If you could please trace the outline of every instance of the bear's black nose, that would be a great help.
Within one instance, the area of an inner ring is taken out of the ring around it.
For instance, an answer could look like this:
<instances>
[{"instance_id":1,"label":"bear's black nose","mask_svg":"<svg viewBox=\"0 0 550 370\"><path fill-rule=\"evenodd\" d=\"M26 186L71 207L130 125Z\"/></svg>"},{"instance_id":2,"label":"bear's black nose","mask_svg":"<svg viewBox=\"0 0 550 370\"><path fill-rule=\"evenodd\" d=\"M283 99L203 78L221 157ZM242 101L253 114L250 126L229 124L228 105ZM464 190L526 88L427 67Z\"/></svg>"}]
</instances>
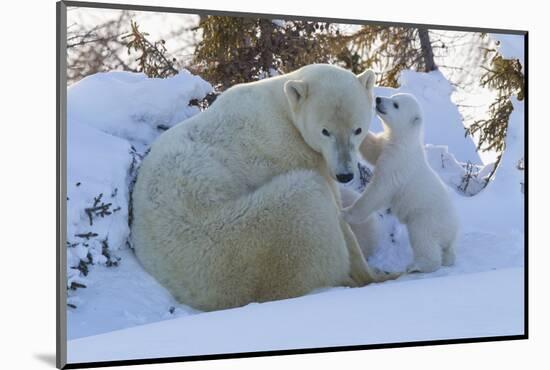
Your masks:
<instances>
[{"instance_id":1,"label":"bear's black nose","mask_svg":"<svg viewBox=\"0 0 550 370\"><path fill-rule=\"evenodd\" d=\"M346 174L340 174L336 175L338 182L342 183L346 183L350 182L353 178L354 177L353 173L350 173Z\"/></svg>"},{"instance_id":2,"label":"bear's black nose","mask_svg":"<svg viewBox=\"0 0 550 370\"><path fill-rule=\"evenodd\" d=\"M376 97L375 102L377 103L375 104L380 104L381 102L381 98L380 97Z\"/></svg>"}]
</instances>

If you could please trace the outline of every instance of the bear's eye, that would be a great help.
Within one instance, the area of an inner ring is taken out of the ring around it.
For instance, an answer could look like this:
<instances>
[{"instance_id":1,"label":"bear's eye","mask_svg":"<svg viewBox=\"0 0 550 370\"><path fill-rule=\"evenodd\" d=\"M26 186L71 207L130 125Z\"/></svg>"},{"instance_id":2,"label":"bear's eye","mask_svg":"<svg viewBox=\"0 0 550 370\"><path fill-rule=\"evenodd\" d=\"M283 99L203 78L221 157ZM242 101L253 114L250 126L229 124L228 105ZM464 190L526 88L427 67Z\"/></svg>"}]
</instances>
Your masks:
<instances>
[{"instance_id":1,"label":"bear's eye","mask_svg":"<svg viewBox=\"0 0 550 370\"><path fill-rule=\"evenodd\" d=\"M394 102L393 105L397 110L399 107L398 103Z\"/></svg>"},{"instance_id":2,"label":"bear's eye","mask_svg":"<svg viewBox=\"0 0 550 370\"><path fill-rule=\"evenodd\" d=\"M362 131L362 130L361 128L357 128L354 132L355 135L360 135Z\"/></svg>"},{"instance_id":3,"label":"bear's eye","mask_svg":"<svg viewBox=\"0 0 550 370\"><path fill-rule=\"evenodd\" d=\"M329 134L328 130L324 129L323 128L322 133L323 135L328 137L329 135L330 137L330 132Z\"/></svg>"}]
</instances>

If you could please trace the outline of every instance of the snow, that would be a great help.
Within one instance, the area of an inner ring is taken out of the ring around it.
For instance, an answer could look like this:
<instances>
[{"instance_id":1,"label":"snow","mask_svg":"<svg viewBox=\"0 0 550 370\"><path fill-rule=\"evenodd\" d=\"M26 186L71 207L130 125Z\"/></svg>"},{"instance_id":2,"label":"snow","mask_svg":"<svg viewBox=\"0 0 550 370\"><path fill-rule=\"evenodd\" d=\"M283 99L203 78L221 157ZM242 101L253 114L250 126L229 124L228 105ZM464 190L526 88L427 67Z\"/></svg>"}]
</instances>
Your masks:
<instances>
[{"instance_id":1,"label":"snow","mask_svg":"<svg viewBox=\"0 0 550 370\"><path fill-rule=\"evenodd\" d=\"M68 286L75 282L86 285L85 281L74 268L83 260L90 258L93 262L104 263L108 261L103 252L103 243L108 243L114 251L124 245L129 232L128 221L128 187L127 176L131 161L130 146L126 141L103 133L87 126L71 122L68 126L67 201L67 239L70 246L67 250ZM84 210L93 206L95 197L99 197L100 193L105 204L111 203L109 209L112 214L105 217L91 215L92 221ZM90 232L98 234L94 237L90 238L81 237Z\"/></svg>"},{"instance_id":2,"label":"snow","mask_svg":"<svg viewBox=\"0 0 550 370\"><path fill-rule=\"evenodd\" d=\"M272 20L271 20L274 25L278 27L282 27L281 28L286 26L286 21L281 19L274 19Z\"/></svg>"},{"instance_id":3,"label":"snow","mask_svg":"<svg viewBox=\"0 0 550 370\"><path fill-rule=\"evenodd\" d=\"M178 75L165 79L150 79L142 73L133 73L114 71L92 75L81 80L71 86L68 95L68 120L80 122L96 128L106 133L127 139L138 149L148 146L158 135L159 131L163 131L199 112L197 107L187 105L191 99L201 99L212 91L212 86L197 76L193 75L183 69Z\"/></svg>"},{"instance_id":4,"label":"snow","mask_svg":"<svg viewBox=\"0 0 550 370\"><path fill-rule=\"evenodd\" d=\"M513 110L509 120L506 139L506 149L503 154L498 170L493 181L476 197L468 202L459 203L463 208L463 212L473 211L472 207L481 211L471 213L476 219L477 228L496 230L501 229L524 233L524 170L518 170L524 158L524 129L525 121L524 102L512 97ZM518 58L523 67L524 63L524 37L520 35L491 34L491 36L499 41L499 52L506 58ZM491 214L488 214L488 204L492 209Z\"/></svg>"},{"instance_id":5,"label":"snow","mask_svg":"<svg viewBox=\"0 0 550 370\"><path fill-rule=\"evenodd\" d=\"M210 84L186 71L181 71L178 75L165 79L149 79L143 74L120 72L99 73L88 77L69 87L68 92L68 130L67 199L67 286L73 288L68 291L68 305L81 308L87 304L87 296L79 292L94 283L92 270L102 265L111 268L116 267L121 259L116 253L126 248L129 234L129 209L130 189L142 156L149 144L165 129L199 112L198 107L188 105L191 99L201 99L212 90ZM80 315L73 326L69 324L69 338L74 331L87 334L85 329L80 330L81 320ZM95 295L89 301L96 301Z\"/></svg>"},{"instance_id":6,"label":"snow","mask_svg":"<svg viewBox=\"0 0 550 370\"><path fill-rule=\"evenodd\" d=\"M490 231L497 233L505 231L509 233L524 233L524 171L517 169L518 163L524 154L524 146L523 130L524 118L523 103L519 104L516 98L511 98L514 108L509 123L506 144L506 149L494 179L487 187L474 197L465 199L455 195L455 202L461 215L468 215L469 222L463 226L472 229Z\"/></svg>"},{"instance_id":7,"label":"snow","mask_svg":"<svg viewBox=\"0 0 550 370\"><path fill-rule=\"evenodd\" d=\"M448 151L448 147L444 145L438 145L426 144L425 149L428 162L432 168L436 170L441 179L452 188L468 195L474 195L480 192L485 185L485 177L489 175L494 164L484 166L467 163L459 162L453 154ZM470 167L472 176L467 183L465 177L468 172Z\"/></svg>"},{"instance_id":8,"label":"snow","mask_svg":"<svg viewBox=\"0 0 550 370\"><path fill-rule=\"evenodd\" d=\"M68 159L68 240L78 245L68 247L68 287L73 282L87 286L69 291L68 326L68 358L70 363L79 362L335 346L523 334L524 198L522 190L523 174L516 166L523 154L523 103L515 100L507 141L507 148L494 180L482 191L481 180L492 168L482 166L471 137L465 137L458 109L451 101L452 86L439 72L423 73L403 71L399 89L377 88L376 93L384 96L406 91L417 96L425 112L425 141L428 161L448 186L461 219L461 234L458 241L456 265L428 274L410 274L393 281L353 289L341 287L322 289L302 297L207 313L200 312L177 302L164 288L142 269L126 242L129 233L128 210L131 184L141 157L151 143L163 130L200 111L187 105L191 99L202 99L212 88L199 77L183 72L167 80L148 79L139 73L111 72L90 76L69 88ZM375 266L392 271L403 271L412 257L406 229L385 209L379 212L383 236L378 249L369 262ZM99 194L103 194L99 203L111 203L109 210L121 209L103 217L94 214L92 227L85 209L91 207ZM461 189L468 161L477 175L465 191ZM90 231L99 234L87 240L75 236ZM86 277L77 267L86 260L89 271ZM376 118L372 126L374 132L382 129ZM105 251L103 240L109 241Z\"/></svg>"},{"instance_id":9,"label":"snow","mask_svg":"<svg viewBox=\"0 0 550 370\"><path fill-rule=\"evenodd\" d=\"M120 266L113 268L102 266L94 266L94 271L90 273L86 281L90 284L87 289L78 289L78 297L82 302L77 309L69 309L67 313L69 325L68 335L69 339L94 335L110 331L183 316L198 312L188 307L178 304L165 288L160 285L155 279L143 271L132 251L127 248L117 253L121 260ZM169 312L171 307L175 308L173 313Z\"/></svg>"},{"instance_id":10,"label":"snow","mask_svg":"<svg viewBox=\"0 0 550 370\"><path fill-rule=\"evenodd\" d=\"M83 362L230 353L403 342L441 339L482 337L500 335L513 335L523 332L523 272L521 267L474 274L380 284L358 289L335 288L328 291L297 298L261 304L250 304L241 308L200 314L72 341L68 342L68 362ZM400 304L387 304L390 302L404 302Z\"/></svg>"}]
</instances>

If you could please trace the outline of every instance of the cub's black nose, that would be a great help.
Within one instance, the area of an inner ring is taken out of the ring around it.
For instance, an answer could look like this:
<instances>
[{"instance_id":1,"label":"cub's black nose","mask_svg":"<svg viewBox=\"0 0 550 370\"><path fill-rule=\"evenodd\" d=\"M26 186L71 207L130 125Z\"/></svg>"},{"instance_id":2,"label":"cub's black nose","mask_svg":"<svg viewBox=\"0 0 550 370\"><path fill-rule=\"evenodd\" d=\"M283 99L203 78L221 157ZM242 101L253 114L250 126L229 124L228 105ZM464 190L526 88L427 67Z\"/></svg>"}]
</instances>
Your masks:
<instances>
[{"instance_id":1,"label":"cub's black nose","mask_svg":"<svg viewBox=\"0 0 550 370\"><path fill-rule=\"evenodd\" d=\"M342 183L346 183L350 182L353 178L354 177L353 173L348 173L350 174L340 174L336 175L338 182Z\"/></svg>"},{"instance_id":2,"label":"cub's black nose","mask_svg":"<svg viewBox=\"0 0 550 370\"><path fill-rule=\"evenodd\" d=\"M376 104L380 104L381 102L381 98L380 97L376 97L375 100Z\"/></svg>"}]
</instances>

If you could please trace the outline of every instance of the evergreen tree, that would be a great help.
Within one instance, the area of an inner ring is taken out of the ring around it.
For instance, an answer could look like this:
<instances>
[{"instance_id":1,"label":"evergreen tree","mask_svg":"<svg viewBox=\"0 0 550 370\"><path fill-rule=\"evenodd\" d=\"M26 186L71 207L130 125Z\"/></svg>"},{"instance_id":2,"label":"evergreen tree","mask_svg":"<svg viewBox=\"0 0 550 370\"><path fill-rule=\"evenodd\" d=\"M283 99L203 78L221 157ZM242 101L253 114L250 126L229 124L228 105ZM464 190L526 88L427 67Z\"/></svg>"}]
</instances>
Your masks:
<instances>
[{"instance_id":1,"label":"evergreen tree","mask_svg":"<svg viewBox=\"0 0 550 370\"><path fill-rule=\"evenodd\" d=\"M331 58L331 36L336 33L336 28L325 22L295 21L277 21L261 18L244 18L224 16L208 16L201 19L199 26L203 33L202 41L196 47L193 70L213 84L217 86L218 90L224 90L234 84L253 81L281 73L289 72L307 64L329 62Z\"/></svg>"},{"instance_id":2,"label":"evergreen tree","mask_svg":"<svg viewBox=\"0 0 550 370\"><path fill-rule=\"evenodd\" d=\"M337 54L337 58L346 67L357 73L367 68L372 68L379 72L378 83L383 86L398 87L398 78L402 70L411 69L418 71L428 72L437 69L434 59L433 44L427 29L365 25L352 34L340 37L340 43L341 47Z\"/></svg>"},{"instance_id":3,"label":"evergreen tree","mask_svg":"<svg viewBox=\"0 0 550 370\"><path fill-rule=\"evenodd\" d=\"M161 40L156 42L152 42L146 37L150 34L139 31L139 26L135 21L131 21L131 32L121 38L124 40L128 39L126 46L129 54L133 51L140 53L136 60L138 63L138 71L145 73L148 77L155 78L164 78L178 74L178 71L174 65L177 59L168 57L166 54L167 50L165 46L165 40Z\"/></svg>"},{"instance_id":4,"label":"evergreen tree","mask_svg":"<svg viewBox=\"0 0 550 370\"><path fill-rule=\"evenodd\" d=\"M481 78L480 85L489 89L496 90L497 94L495 101L489 107L489 118L475 121L468 129L467 133L479 135L478 146L478 150L487 151L494 151L500 154L491 173L486 179L487 183L492 177L496 171L506 144L506 134L511 114L513 110L513 106L510 99L513 95L520 101L524 99L525 90L524 75L522 71L522 66L519 60L515 59L506 59L494 50L486 50L494 53L489 66ZM522 157L517 160L522 161Z\"/></svg>"}]
</instances>

